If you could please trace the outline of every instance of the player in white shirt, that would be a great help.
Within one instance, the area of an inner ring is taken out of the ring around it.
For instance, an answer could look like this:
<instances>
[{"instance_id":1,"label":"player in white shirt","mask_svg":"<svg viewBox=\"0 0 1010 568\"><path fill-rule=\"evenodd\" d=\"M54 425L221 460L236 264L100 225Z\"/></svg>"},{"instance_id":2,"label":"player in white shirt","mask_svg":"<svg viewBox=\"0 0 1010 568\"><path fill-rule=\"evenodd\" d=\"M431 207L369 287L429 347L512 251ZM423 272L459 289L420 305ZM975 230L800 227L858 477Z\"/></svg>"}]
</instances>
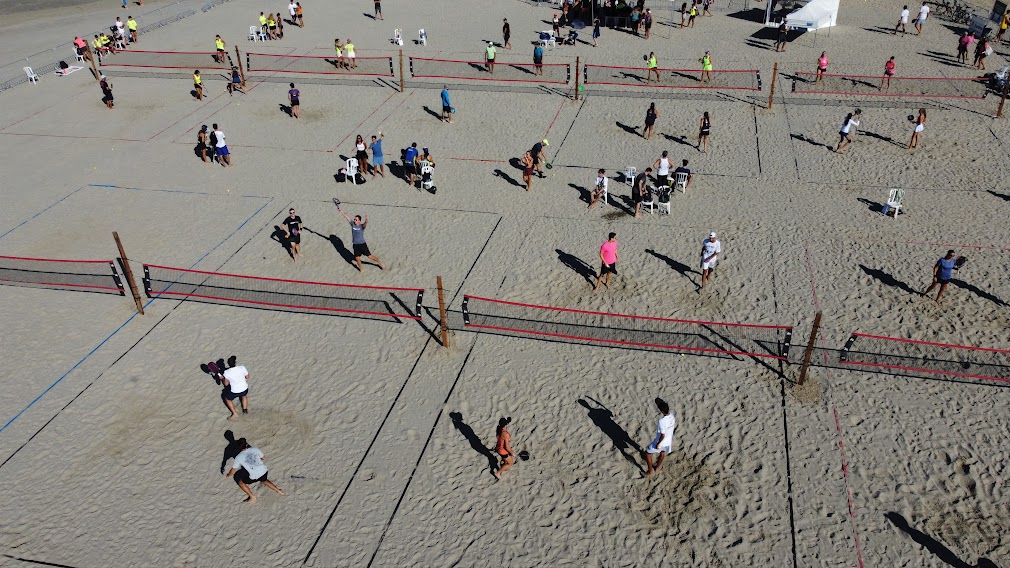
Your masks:
<instances>
[{"instance_id":1,"label":"player in white shirt","mask_svg":"<svg viewBox=\"0 0 1010 568\"><path fill-rule=\"evenodd\" d=\"M246 502L251 504L257 501L248 484L259 482L281 495L286 495L283 491L268 479L268 469L264 462L265 456L261 450L250 445L244 437L235 442L241 450L235 457L231 468L225 475L230 478L235 473L235 479L242 491L247 494Z\"/></svg>"},{"instance_id":2,"label":"player in white shirt","mask_svg":"<svg viewBox=\"0 0 1010 568\"><path fill-rule=\"evenodd\" d=\"M909 14L910 14L908 6L904 5L900 15L899 21L895 28L893 34L896 34L900 27L903 34L906 33L906 26L908 22Z\"/></svg>"},{"instance_id":3,"label":"player in white shirt","mask_svg":"<svg viewBox=\"0 0 1010 568\"><path fill-rule=\"evenodd\" d=\"M676 426L676 419L671 411L667 402L660 398L656 398L655 403L663 416L659 419L655 438L646 449L645 453L645 457L647 465L647 471L646 476L651 476L661 465L666 455L672 451L672 446L673 436ZM652 456L658 454L658 457L654 465Z\"/></svg>"},{"instance_id":4,"label":"player in white shirt","mask_svg":"<svg viewBox=\"0 0 1010 568\"><path fill-rule=\"evenodd\" d=\"M248 381L249 375L247 369L243 366L234 366L224 371L222 384L226 387L223 393L223 398L226 405L231 412L230 420L239 417L233 402L236 397L240 399L243 414L248 414Z\"/></svg>"},{"instance_id":5,"label":"player in white shirt","mask_svg":"<svg viewBox=\"0 0 1010 568\"><path fill-rule=\"evenodd\" d=\"M714 272L718 262L718 254L722 252L720 241L717 240L717 236L715 232L710 232L709 237L703 241L701 256L702 279L700 289L704 288L708 280L714 276Z\"/></svg>"},{"instance_id":6,"label":"player in white shirt","mask_svg":"<svg viewBox=\"0 0 1010 568\"><path fill-rule=\"evenodd\" d=\"M917 35L921 34L923 24L924 24L928 17L930 9L925 1L924 1L919 11L917 19L915 23L915 27L917 31Z\"/></svg>"},{"instance_id":7,"label":"player in white shirt","mask_svg":"<svg viewBox=\"0 0 1010 568\"><path fill-rule=\"evenodd\" d=\"M604 169L600 169L594 182L594 186L590 196L590 203L588 207L590 210L602 196L608 192L608 178L606 177ZM605 206L607 203L605 200L604 202Z\"/></svg>"}]
</instances>

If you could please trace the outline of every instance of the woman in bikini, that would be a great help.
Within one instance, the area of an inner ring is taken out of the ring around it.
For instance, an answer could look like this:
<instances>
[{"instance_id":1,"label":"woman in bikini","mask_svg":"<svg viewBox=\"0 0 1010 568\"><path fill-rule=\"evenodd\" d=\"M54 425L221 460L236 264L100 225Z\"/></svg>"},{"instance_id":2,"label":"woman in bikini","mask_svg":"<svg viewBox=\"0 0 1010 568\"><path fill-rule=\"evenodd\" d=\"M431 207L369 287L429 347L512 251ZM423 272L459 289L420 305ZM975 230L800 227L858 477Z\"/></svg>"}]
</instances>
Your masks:
<instances>
[{"instance_id":1,"label":"woman in bikini","mask_svg":"<svg viewBox=\"0 0 1010 568\"><path fill-rule=\"evenodd\" d=\"M511 435L506 428L511 421L511 417L508 418L501 418L498 425L496 435L496 452L501 459L498 469L492 472L496 479L500 480L502 476L515 462L515 455L511 446Z\"/></svg>"},{"instance_id":2,"label":"woman in bikini","mask_svg":"<svg viewBox=\"0 0 1010 568\"><path fill-rule=\"evenodd\" d=\"M697 148L704 153L707 153L707 146L709 134L710 134L711 122L709 113L705 111L700 122Z\"/></svg>"}]
</instances>

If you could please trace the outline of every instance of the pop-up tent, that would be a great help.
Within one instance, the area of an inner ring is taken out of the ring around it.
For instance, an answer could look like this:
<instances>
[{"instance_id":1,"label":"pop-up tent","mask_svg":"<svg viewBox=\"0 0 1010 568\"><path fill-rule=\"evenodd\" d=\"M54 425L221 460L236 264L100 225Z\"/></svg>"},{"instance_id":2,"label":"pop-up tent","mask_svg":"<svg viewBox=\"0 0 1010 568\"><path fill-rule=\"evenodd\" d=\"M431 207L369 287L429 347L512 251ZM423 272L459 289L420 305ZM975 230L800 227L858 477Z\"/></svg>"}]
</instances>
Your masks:
<instances>
[{"instance_id":1,"label":"pop-up tent","mask_svg":"<svg viewBox=\"0 0 1010 568\"><path fill-rule=\"evenodd\" d=\"M811 31L836 25L840 0L810 0L806 2L802 0L768 0L766 11L766 25L773 26L779 25L783 20L782 11L792 8L784 17L787 26L791 29L803 29Z\"/></svg>"}]
</instances>

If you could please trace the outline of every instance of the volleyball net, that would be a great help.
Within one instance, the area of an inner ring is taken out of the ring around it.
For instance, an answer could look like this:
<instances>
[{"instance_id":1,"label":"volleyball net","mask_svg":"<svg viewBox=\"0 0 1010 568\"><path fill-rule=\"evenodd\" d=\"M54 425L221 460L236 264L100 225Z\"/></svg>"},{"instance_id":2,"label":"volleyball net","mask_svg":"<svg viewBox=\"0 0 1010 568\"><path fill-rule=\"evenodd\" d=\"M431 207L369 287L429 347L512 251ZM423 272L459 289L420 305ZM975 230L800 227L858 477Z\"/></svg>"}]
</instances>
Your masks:
<instances>
[{"instance_id":1,"label":"volleyball net","mask_svg":"<svg viewBox=\"0 0 1010 568\"><path fill-rule=\"evenodd\" d=\"M246 52L246 72L251 73L301 74L322 75L371 76L394 77L393 56L374 56L338 59L334 56L270 54Z\"/></svg>"},{"instance_id":2,"label":"volleyball net","mask_svg":"<svg viewBox=\"0 0 1010 568\"><path fill-rule=\"evenodd\" d=\"M754 357L787 361L793 326L764 325L687 320L581 310L512 302L466 295L462 304L463 329L473 331L539 339L633 349L727 357Z\"/></svg>"},{"instance_id":3,"label":"volleyball net","mask_svg":"<svg viewBox=\"0 0 1010 568\"><path fill-rule=\"evenodd\" d=\"M216 52L146 51L145 50L119 50L113 55L107 55L102 58L101 67L108 67L170 69L209 70L230 70L233 65L231 56L226 52L223 58L219 59Z\"/></svg>"},{"instance_id":4,"label":"volleyball net","mask_svg":"<svg viewBox=\"0 0 1010 568\"><path fill-rule=\"evenodd\" d=\"M123 285L113 260L67 260L4 256L0 256L0 284L42 288L61 289L125 295Z\"/></svg>"},{"instance_id":5,"label":"volleyball net","mask_svg":"<svg viewBox=\"0 0 1010 568\"><path fill-rule=\"evenodd\" d=\"M1006 350L923 341L857 333L852 333L840 354L840 365L850 368L862 368L868 371L879 372L885 370L894 374L917 376L940 376L1006 383L1010 382L1010 350Z\"/></svg>"},{"instance_id":6,"label":"volleyball net","mask_svg":"<svg viewBox=\"0 0 1010 568\"><path fill-rule=\"evenodd\" d=\"M515 82L515 83L568 84L571 79L571 63L551 63L535 64L496 60L492 68L486 61L472 61L409 57L409 70L412 78L441 80L446 79Z\"/></svg>"},{"instance_id":7,"label":"volleyball net","mask_svg":"<svg viewBox=\"0 0 1010 568\"><path fill-rule=\"evenodd\" d=\"M986 79L974 77L968 78L927 77L891 77L889 81L882 75L875 76L839 74L824 74L818 82L816 73L808 72L797 72L786 76L792 78L792 92L798 94L878 96L887 97L983 99L987 92Z\"/></svg>"},{"instance_id":8,"label":"volleyball net","mask_svg":"<svg viewBox=\"0 0 1010 568\"><path fill-rule=\"evenodd\" d=\"M166 297L271 310L348 316L369 319L419 320L423 291L419 288L401 288L328 283L231 274L144 264L143 286L149 298Z\"/></svg>"},{"instance_id":9,"label":"volleyball net","mask_svg":"<svg viewBox=\"0 0 1010 568\"><path fill-rule=\"evenodd\" d=\"M649 69L645 67L615 66L584 64L583 69L583 84L588 85L604 85L626 87L692 89L740 90L759 91L763 88L760 70L712 70L703 77L701 69L682 69L660 68Z\"/></svg>"}]
</instances>

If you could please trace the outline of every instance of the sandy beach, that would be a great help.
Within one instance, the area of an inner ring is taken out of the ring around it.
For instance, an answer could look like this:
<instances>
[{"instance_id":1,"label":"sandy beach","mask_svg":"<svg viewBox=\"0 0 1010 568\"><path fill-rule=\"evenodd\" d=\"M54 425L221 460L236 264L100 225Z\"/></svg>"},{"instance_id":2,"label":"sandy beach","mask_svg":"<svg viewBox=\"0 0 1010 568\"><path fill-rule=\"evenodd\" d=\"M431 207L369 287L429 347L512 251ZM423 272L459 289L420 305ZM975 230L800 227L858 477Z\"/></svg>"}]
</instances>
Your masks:
<instances>
[{"instance_id":1,"label":"sandy beach","mask_svg":"<svg viewBox=\"0 0 1010 568\"><path fill-rule=\"evenodd\" d=\"M575 100L575 80L559 85L410 76L410 57L480 61L486 40L501 41L502 17L511 22L513 50L498 48L498 64L531 63L537 32L551 28L552 8L515 0L382 2L384 20L374 20L372 1L304 3L305 28L286 25L283 41L248 41L261 10L286 13L287 5L231 0L142 35L135 50L212 52L216 33L244 53L331 56L334 38L354 41L360 57L391 57L395 76L347 78L252 68L244 94L227 94L227 73L199 54L178 69L126 67L139 54L105 57L102 70L114 84L115 108L108 111L89 68L0 92L0 148L7 180L0 215L0 256L114 260L116 230L139 278L145 264L291 280L425 289L420 319L347 317L144 297L141 316L131 297L0 285L0 312L8 338L0 349L0 503L0 567L12 566L391 566L1010 566L1008 471L1010 396L1002 381L897 373L837 364L838 351L854 333L1008 350L1008 120L994 118L999 99L804 94L791 85L826 50L832 73L879 75L892 54L902 77L971 78L984 73L955 62L958 25L931 16L921 35L891 35L902 2L843 2L836 28L793 37L782 54L756 20L763 3L723 0L692 29L681 29L667 2L648 2L657 15L650 40L606 27L595 49L587 27L575 46L546 47L545 63L643 67L643 56L654 51L662 68L695 69L710 50L717 70L759 70L761 90L588 85ZM697 321L793 326L788 360L585 342L535 335L480 333L462 326L465 295L568 309ZM78 6L6 3L0 45L11 61L170 2L123 8L110 0ZM671 197L671 214L632 215L631 187L619 172L651 166L666 150L675 166L686 158L695 176L689 189ZM265 453L270 477L287 496L254 485L255 505L226 477L229 437L244 438ZM233 355L250 371L250 413L230 421L218 386L199 366ZM358 185L335 181L361 134L366 139L382 131L387 173ZM677 422L671 453L651 479L641 455L657 428L656 396L669 402ZM435 158L435 192L419 191L400 178L400 151L415 143ZM351 229L332 204L335 196L349 215L368 215L367 244L386 266L358 269L350 258ZM948 248L969 259L938 303L919 296ZM233 166L203 163L194 151L200 126L216 124L226 133ZM510 416L513 449L530 454L495 481L495 425ZM612 230L619 240L619 273L608 290L593 291L601 244ZM516 159L544 137L550 169L525 192ZM700 243L713 230L724 247L715 279L700 291ZM293 263L276 236L291 207L303 220L302 257ZM843 117L860 107L860 131L844 154L834 153ZM796 380L816 312L824 314L806 383ZM587 209L587 198L599 168L609 175L610 204ZM441 346L436 278L444 280L451 347ZM906 192L900 216L884 217L879 209L893 187ZM929 113L920 148L906 148L920 107ZM404 29L405 91L399 92L399 47L389 42L395 28ZM708 153L695 149L700 117L713 117ZM442 84L448 85L456 112L451 125L440 122ZM284 112L291 81L301 92L301 120ZM191 96L193 61L203 61L204 100ZM660 112L650 141L639 135L650 101ZM1004 66L1009 48L994 42L987 73ZM436 67L476 78L470 64ZM767 100L775 63L779 71L772 109ZM428 46L413 42L424 27Z\"/></svg>"}]
</instances>

